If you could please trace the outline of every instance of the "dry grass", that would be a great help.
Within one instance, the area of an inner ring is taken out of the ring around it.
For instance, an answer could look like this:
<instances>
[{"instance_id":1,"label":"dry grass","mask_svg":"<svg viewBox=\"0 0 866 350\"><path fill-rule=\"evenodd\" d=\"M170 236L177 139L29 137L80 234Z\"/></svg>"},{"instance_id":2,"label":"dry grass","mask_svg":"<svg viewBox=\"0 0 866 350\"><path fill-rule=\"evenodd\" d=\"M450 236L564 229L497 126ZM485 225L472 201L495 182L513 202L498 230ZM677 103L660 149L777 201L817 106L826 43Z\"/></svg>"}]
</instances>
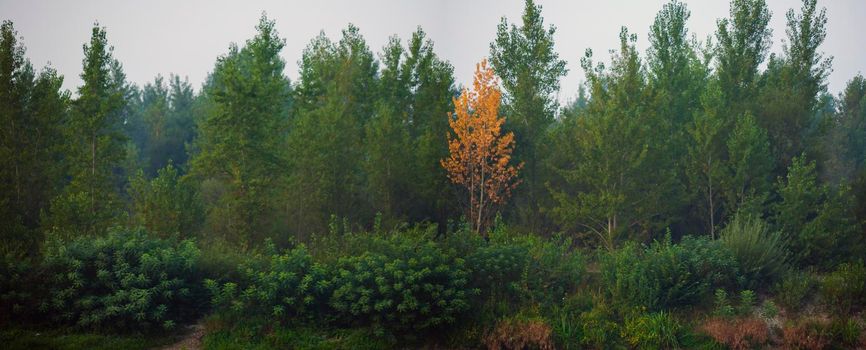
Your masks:
<instances>
[{"instance_id":1,"label":"dry grass","mask_svg":"<svg viewBox=\"0 0 866 350\"><path fill-rule=\"evenodd\" d=\"M494 350L509 349L529 349L550 350L554 349L551 327L542 320L538 319L520 320L509 319L498 322L492 331L485 335L484 342L488 349Z\"/></svg>"},{"instance_id":2,"label":"dry grass","mask_svg":"<svg viewBox=\"0 0 866 350\"><path fill-rule=\"evenodd\" d=\"M702 331L711 337L716 341L732 349L750 349L760 347L768 342L769 338L769 329L764 321L756 318L724 319L725 318L712 318L701 327Z\"/></svg>"}]
</instances>

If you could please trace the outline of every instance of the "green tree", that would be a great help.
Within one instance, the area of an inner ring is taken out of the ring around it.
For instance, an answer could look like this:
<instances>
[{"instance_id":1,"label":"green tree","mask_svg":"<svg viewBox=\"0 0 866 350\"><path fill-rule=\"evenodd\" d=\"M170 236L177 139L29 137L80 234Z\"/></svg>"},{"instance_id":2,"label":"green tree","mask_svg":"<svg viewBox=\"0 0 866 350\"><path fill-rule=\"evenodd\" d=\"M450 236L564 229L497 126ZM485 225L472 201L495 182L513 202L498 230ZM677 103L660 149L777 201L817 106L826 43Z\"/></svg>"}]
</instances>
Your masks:
<instances>
[{"instance_id":1,"label":"green tree","mask_svg":"<svg viewBox=\"0 0 866 350\"><path fill-rule=\"evenodd\" d=\"M551 188L556 205L552 209L552 214L564 228L588 232L597 237L604 247L612 250L625 232L646 238L669 218L672 209L666 204L673 177L670 170L660 166L656 161L661 155L660 139L666 136L654 132L659 122L650 111L646 77L634 45L636 37L623 28L620 37L621 44L620 51L613 55L611 69L607 70L603 65L593 66L592 53L589 49L582 62L592 97L585 112L577 118L577 126L573 128L575 134L571 139L576 157L568 167L556 169L566 185L562 188Z\"/></svg>"},{"instance_id":2,"label":"green tree","mask_svg":"<svg viewBox=\"0 0 866 350\"><path fill-rule=\"evenodd\" d=\"M816 115L819 109L820 96L826 91L826 79L831 70L832 57L826 57L818 50L826 36L826 9L817 10L816 0L804 0L800 13L795 13L793 9L787 12L787 40L783 45L783 55L779 57L771 57L767 69L761 79L759 123L768 130L774 154L780 166L788 166L792 158L803 152L816 131Z\"/></svg>"},{"instance_id":3,"label":"green tree","mask_svg":"<svg viewBox=\"0 0 866 350\"><path fill-rule=\"evenodd\" d=\"M443 137L447 130L447 115L451 102L453 78L451 66L437 57L433 50L433 44L420 28L413 33L405 49L397 37L393 37L383 50L379 83L380 92L376 102L376 111L371 119L365 124L365 140L366 154L364 168L367 175L367 193L374 211L383 213L385 223L389 225L402 221L432 221L444 225L448 216L448 206L452 205L451 186L442 181L446 175L438 164L438 159L444 158L448 151Z\"/></svg>"},{"instance_id":4,"label":"green tree","mask_svg":"<svg viewBox=\"0 0 866 350\"><path fill-rule=\"evenodd\" d=\"M260 237L253 237L254 233L261 235L269 233L272 223L270 213L278 209L275 196L285 168L285 141L290 95L289 81L283 74L285 63L279 54L284 45L275 28L275 23L263 15L258 23L256 36L246 42L243 48L232 45L227 54L219 58L205 93L213 104L199 124L197 147L198 152L192 161L191 173L201 180L208 203L209 227L216 232L222 232L229 238L245 243Z\"/></svg>"},{"instance_id":5,"label":"green tree","mask_svg":"<svg viewBox=\"0 0 866 350\"><path fill-rule=\"evenodd\" d=\"M377 66L372 54L356 26L349 25L339 43L333 43L322 33L307 46L301 59L300 79L295 91L295 117L289 137L289 151L291 155L291 176L289 180L289 197L293 199L287 205L294 232L302 235L326 231L328 219L332 214L354 222L368 222L373 217L364 192L364 174L362 170L364 126L374 113L374 97L378 91Z\"/></svg>"},{"instance_id":6,"label":"green tree","mask_svg":"<svg viewBox=\"0 0 866 350\"><path fill-rule=\"evenodd\" d=\"M129 90L120 63L112 57L113 48L108 45L105 29L97 24L93 27L90 43L84 45L84 70L81 76L83 84L78 90L78 98L72 103L71 116L68 125L67 146L65 153L69 163L69 173L71 180L61 195L52 201L49 229L54 229L63 234L83 234L88 235L101 234L121 216L122 204L118 194L118 185L122 183L118 171L125 155L126 138L122 131L126 101L125 96Z\"/></svg>"},{"instance_id":7,"label":"green tree","mask_svg":"<svg viewBox=\"0 0 866 350\"><path fill-rule=\"evenodd\" d=\"M145 227L148 233L164 238L168 237L174 234L179 234L183 237L190 237L197 229L203 215L201 203L189 178L181 179L176 168L170 162L167 166L159 170L157 176L150 181L141 169L131 178L128 191L131 201L131 225Z\"/></svg>"},{"instance_id":8,"label":"green tree","mask_svg":"<svg viewBox=\"0 0 866 350\"><path fill-rule=\"evenodd\" d=\"M368 183L367 190L373 210L384 214L387 223L405 220L409 203L415 199L408 192L411 185L411 144L408 126L409 118L409 76L401 71L401 64L404 54L404 48L396 36L391 38L383 50L382 59L382 69L380 73L380 94L375 113L365 126L366 161L364 165Z\"/></svg>"},{"instance_id":9,"label":"green tree","mask_svg":"<svg viewBox=\"0 0 866 350\"><path fill-rule=\"evenodd\" d=\"M533 0L526 0L522 20L522 26L510 25L504 16L497 28L497 37L490 47L490 60L495 72L500 78L504 93L504 110L506 118L506 130L514 132L518 146L514 156L517 163L523 162L525 166L522 173L523 183L516 192L513 202L518 221L531 230L540 230L543 223L539 208L544 203L547 193L544 189L545 177L543 173L544 156L548 153L546 137L559 105L555 95L559 89L559 80L567 73L566 62L560 59L554 47L555 26L545 28L541 14L541 6L535 4Z\"/></svg>"},{"instance_id":10,"label":"green tree","mask_svg":"<svg viewBox=\"0 0 866 350\"><path fill-rule=\"evenodd\" d=\"M760 217L763 213L771 188L771 177L774 164L766 131L758 125L754 117L747 113L737 119L733 129L727 141L728 165L729 173L725 180L724 196L725 196L728 217L732 217L736 212L740 211Z\"/></svg>"},{"instance_id":11,"label":"green tree","mask_svg":"<svg viewBox=\"0 0 866 350\"><path fill-rule=\"evenodd\" d=\"M854 252L862 251L863 240L860 227L855 218L853 197L850 188L843 184L837 188L819 183L815 169L815 162L806 160L805 155L793 158L786 178L779 178L777 189L781 200L773 206L773 221L788 239L790 249L796 262L804 266L814 266L829 268L842 261L858 255Z\"/></svg>"},{"instance_id":12,"label":"green tree","mask_svg":"<svg viewBox=\"0 0 866 350\"><path fill-rule=\"evenodd\" d=\"M764 0L732 0L730 7L730 18L718 20L716 33L717 45L717 72L725 101L728 113L735 116L753 110L757 93L758 69L766 57L771 44L771 37L772 31L768 26L771 14Z\"/></svg>"},{"instance_id":13,"label":"green tree","mask_svg":"<svg viewBox=\"0 0 866 350\"><path fill-rule=\"evenodd\" d=\"M0 170L0 221L5 222L0 232L0 240L11 245L34 247L35 239L34 230L39 227L41 210L47 209L49 201L57 192L62 172L62 137L61 128L65 120L69 94L61 89L63 79L53 68L47 67L37 74L25 57L25 48L19 41L12 22L4 21L0 27L0 126L0 160L4 165Z\"/></svg>"},{"instance_id":14,"label":"green tree","mask_svg":"<svg viewBox=\"0 0 866 350\"><path fill-rule=\"evenodd\" d=\"M693 198L698 215L702 218L707 231L714 240L716 226L723 221L719 218L723 211L722 201L724 190L723 182L727 171L727 154L724 143L727 137L730 123L722 111L722 94L716 79L710 81L701 99L703 107L701 111L694 114L692 119L686 128L687 139L685 165L687 191Z\"/></svg>"}]
</instances>

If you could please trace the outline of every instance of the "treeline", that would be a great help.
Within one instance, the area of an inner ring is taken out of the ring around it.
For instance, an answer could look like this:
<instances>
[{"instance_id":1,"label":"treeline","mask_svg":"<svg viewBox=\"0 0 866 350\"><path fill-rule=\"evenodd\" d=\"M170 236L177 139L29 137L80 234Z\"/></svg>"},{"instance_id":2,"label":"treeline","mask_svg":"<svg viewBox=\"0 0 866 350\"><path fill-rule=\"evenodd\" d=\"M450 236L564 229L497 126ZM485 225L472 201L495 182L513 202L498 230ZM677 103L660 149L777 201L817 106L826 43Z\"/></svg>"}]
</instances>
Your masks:
<instances>
[{"instance_id":1,"label":"treeline","mask_svg":"<svg viewBox=\"0 0 866 350\"><path fill-rule=\"evenodd\" d=\"M405 41L394 35L376 55L357 28L350 24L336 40L322 34L312 39L301 56L298 81L289 81L280 54L285 44L273 21L262 15L254 37L220 55L200 90L178 76L159 77L141 87L128 82L114 54L105 29L97 24L84 48L82 83L75 94L61 89L63 77L49 66L37 71L26 58L25 48L10 21L3 22L0 38L0 160L0 218L4 250L35 253L46 235L64 238L101 235L114 226L143 226L153 235L225 240L246 248L271 239L279 244L308 239L321 232L347 232L420 223L436 223L441 235L460 225L460 192L450 181L439 161L448 157L449 114L460 91L450 64L436 55L433 43L420 28ZM702 42L688 32L689 9L677 0L664 5L648 32L650 46L644 54L635 49L636 35L624 27L607 66L588 49L581 62L586 78L575 101L561 107L555 99L567 66L553 46L554 27L544 24L540 6L527 0L523 17L515 23L503 18L491 43L489 61L501 84L503 128L515 135L513 162L523 164L512 200L501 208L501 216L514 230L539 233L566 232L584 245L614 248L629 240L648 242L670 231L675 238L691 233L713 237L737 215L765 219L775 231L783 232L801 263L828 266L862 248L866 210L866 80L858 75L835 97L826 90L832 59L821 52L828 16L813 0L804 0L802 8L789 10L782 53L771 53L770 11L763 0L732 0L729 17L718 20L716 33Z\"/></svg>"}]
</instances>

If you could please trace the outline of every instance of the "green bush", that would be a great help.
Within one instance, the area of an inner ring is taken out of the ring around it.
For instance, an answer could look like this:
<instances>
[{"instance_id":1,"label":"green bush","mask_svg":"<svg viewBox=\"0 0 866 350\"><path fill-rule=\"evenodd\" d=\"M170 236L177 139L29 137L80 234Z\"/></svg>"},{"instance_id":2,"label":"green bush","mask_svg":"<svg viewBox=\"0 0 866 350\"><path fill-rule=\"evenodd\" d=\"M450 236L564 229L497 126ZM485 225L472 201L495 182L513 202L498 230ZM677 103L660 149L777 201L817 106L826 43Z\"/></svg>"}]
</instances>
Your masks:
<instances>
[{"instance_id":1,"label":"green bush","mask_svg":"<svg viewBox=\"0 0 866 350\"><path fill-rule=\"evenodd\" d=\"M54 240L47 243L43 266L48 298L40 304L40 309L48 314L53 321L96 330L144 330L160 327L166 329L174 328L177 324L194 318L201 307L200 298L201 281L197 279L196 263L200 252L192 241L175 242L147 237L143 230L113 230L103 237L82 237L69 242Z\"/></svg>"},{"instance_id":2,"label":"green bush","mask_svg":"<svg viewBox=\"0 0 866 350\"><path fill-rule=\"evenodd\" d=\"M228 282L220 285L214 280L207 280L206 285L212 294L212 302L217 307L240 314L270 316L281 319L312 315L316 308L320 308L324 303L330 290L328 286L329 273L325 267L313 263L311 257L305 247L302 245L281 254L273 252L265 258L255 258L239 268L244 276L239 287L238 282Z\"/></svg>"},{"instance_id":3,"label":"green bush","mask_svg":"<svg viewBox=\"0 0 866 350\"><path fill-rule=\"evenodd\" d=\"M470 271L461 258L457 258L431 241L408 235L363 235L365 252L338 258L327 257L326 262L316 262L303 245L279 254L272 251L267 259L253 259L251 265L241 267L244 277L239 281L220 284L212 280L207 282L215 305L224 312L267 315L273 320L288 321L301 318L337 326L354 326L371 327L381 335L408 336L441 328L454 322L464 312L469 309L470 299L475 291L468 287Z\"/></svg>"},{"instance_id":4,"label":"green bush","mask_svg":"<svg viewBox=\"0 0 866 350\"><path fill-rule=\"evenodd\" d=\"M677 320L670 314L663 311L653 313L640 315L626 319L625 326L622 332L623 338L631 345L636 348L643 349L672 349L680 347L680 339L683 333L683 328Z\"/></svg>"},{"instance_id":5,"label":"green bush","mask_svg":"<svg viewBox=\"0 0 866 350\"><path fill-rule=\"evenodd\" d=\"M581 329L582 338L581 341L582 345L592 348L603 349L620 348L622 341L620 334L620 326L616 319L613 311L607 303L597 300L592 309L580 315Z\"/></svg>"},{"instance_id":6,"label":"green bush","mask_svg":"<svg viewBox=\"0 0 866 350\"><path fill-rule=\"evenodd\" d=\"M630 242L618 250L604 254L600 257L602 286L615 304L623 310L642 307L654 311L694 304L706 299L715 288L733 286L737 280L737 265L733 255L721 246L720 242L701 238L686 237L680 244L672 244L669 237L664 241L645 247Z\"/></svg>"},{"instance_id":7,"label":"green bush","mask_svg":"<svg viewBox=\"0 0 866 350\"><path fill-rule=\"evenodd\" d=\"M30 321L21 319L31 317L35 314L38 295L34 295L34 291L38 291L40 282L36 279L38 272L28 259L13 253L6 253L0 257L0 325L15 323L19 324L23 321Z\"/></svg>"},{"instance_id":8,"label":"green bush","mask_svg":"<svg viewBox=\"0 0 866 350\"><path fill-rule=\"evenodd\" d=\"M782 307L791 312L798 312L804 305L809 303L815 294L817 287L817 283L811 274L803 271L790 271L782 276L782 278L773 288L773 292L775 298Z\"/></svg>"},{"instance_id":9,"label":"green bush","mask_svg":"<svg viewBox=\"0 0 866 350\"><path fill-rule=\"evenodd\" d=\"M590 294L584 293L577 293L567 297L560 303L554 304L548 318L551 324L553 332L558 348L565 349L578 349L582 348L580 341L583 339L583 332L581 320L581 314L592 309L593 305L593 300Z\"/></svg>"},{"instance_id":10,"label":"green bush","mask_svg":"<svg viewBox=\"0 0 866 350\"><path fill-rule=\"evenodd\" d=\"M822 300L829 310L837 315L849 315L853 312L862 309L866 304L866 268L862 263L850 264L842 264L832 273L826 276L820 288Z\"/></svg>"},{"instance_id":11,"label":"green bush","mask_svg":"<svg viewBox=\"0 0 866 350\"><path fill-rule=\"evenodd\" d=\"M760 219L738 214L733 218L721 232L720 237L723 246L733 254L738 263L739 270L744 280L743 288L754 289L763 285L772 284L780 278L787 269L787 252L785 242L780 232L770 232L766 223Z\"/></svg>"},{"instance_id":12,"label":"green bush","mask_svg":"<svg viewBox=\"0 0 866 350\"><path fill-rule=\"evenodd\" d=\"M547 240L534 235L524 235L512 234L498 227L490 235L489 242L481 243L474 252L467 256L467 264L472 270L472 286L481 290L485 296L496 293L500 297L504 297L515 303L539 303L545 306L557 305L569 294L575 291L582 280L585 268L583 256L572 248L572 240L559 235Z\"/></svg>"},{"instance_id":13,"label":"green bush","mask_svg":"<svg viewBox=\"0 0 866 350\"><path fill-rule=\"evenodd\" d=\"M333 289L328 304L348 323L378 327L393 331L429 331L455 322L458 316L469 309L469 300L473 293L468 287L469 271L463 260L445 253L431 241L416 241L395 235L387 238L377 238L390 245L387 252L368 252L361 255L341 258L336 265L330 282Z\"/></svg>"}]
</instances>

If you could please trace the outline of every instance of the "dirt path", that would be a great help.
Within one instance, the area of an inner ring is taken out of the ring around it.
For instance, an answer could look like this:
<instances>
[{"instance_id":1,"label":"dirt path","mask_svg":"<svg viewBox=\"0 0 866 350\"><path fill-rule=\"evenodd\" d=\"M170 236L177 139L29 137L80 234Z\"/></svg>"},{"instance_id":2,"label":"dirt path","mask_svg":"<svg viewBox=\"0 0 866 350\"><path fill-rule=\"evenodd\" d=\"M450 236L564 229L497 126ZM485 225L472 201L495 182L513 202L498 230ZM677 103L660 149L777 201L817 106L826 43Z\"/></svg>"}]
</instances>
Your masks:
<instances>
[{"instance_id":1,"label":"dirt path","mask_svg":"<svg viewBox=\"0 0 866 350\"><path fill-rule=\"evenodd\" d=\"M204 326L200 323L187 326L187 334L177 342L171 345L162 348L162 350L196 350L201 349L202 345L201 342L204 335Z\"/></svg>"}]
</instances>

